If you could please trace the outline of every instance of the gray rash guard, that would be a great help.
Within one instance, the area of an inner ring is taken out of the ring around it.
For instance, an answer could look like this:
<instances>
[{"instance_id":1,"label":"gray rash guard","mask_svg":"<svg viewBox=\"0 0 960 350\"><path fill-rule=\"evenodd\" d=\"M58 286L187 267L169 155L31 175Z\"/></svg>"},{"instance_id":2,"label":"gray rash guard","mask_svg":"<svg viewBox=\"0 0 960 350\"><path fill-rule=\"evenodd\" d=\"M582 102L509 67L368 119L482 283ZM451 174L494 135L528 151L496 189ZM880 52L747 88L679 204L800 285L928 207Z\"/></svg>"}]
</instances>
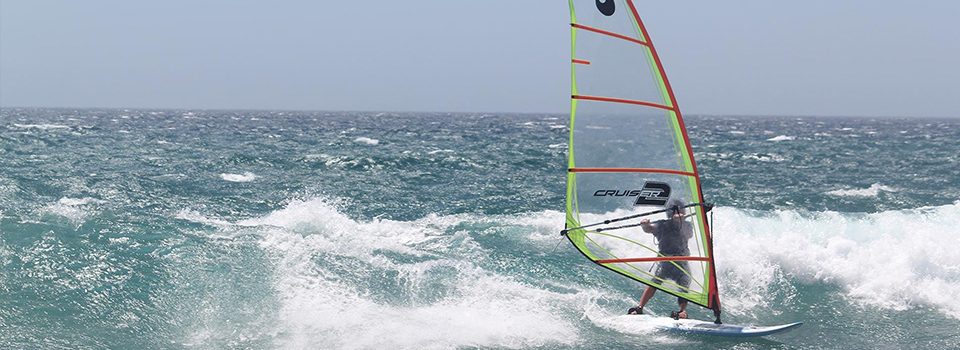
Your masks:
<instances>
[{"instance_id":1,"label":"gray rash guard","mask_svg":"<svg viewBox=\"0 0 960 350\"><path fill-rule=\"evenodd\" d=\"M681 225L671 219L656 222L658 230L654 235L658 241L658 249L661 254L669 256L687 256L690 254L688 244L689 239L692 238L693 232L689 222L683 221Z\"/></svg>"}]
</instances>

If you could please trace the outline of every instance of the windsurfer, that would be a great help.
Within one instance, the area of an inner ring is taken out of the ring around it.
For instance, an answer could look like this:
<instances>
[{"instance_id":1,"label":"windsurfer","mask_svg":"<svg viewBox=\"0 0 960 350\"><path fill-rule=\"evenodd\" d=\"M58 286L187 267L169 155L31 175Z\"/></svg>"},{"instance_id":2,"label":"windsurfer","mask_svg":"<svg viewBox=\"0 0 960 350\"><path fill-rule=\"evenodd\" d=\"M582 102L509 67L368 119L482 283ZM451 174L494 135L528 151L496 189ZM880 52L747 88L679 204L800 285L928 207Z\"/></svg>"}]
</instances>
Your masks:
<instances>
[{"instance_id":1,"label":"windsurfer","mask_svg":"<svg viewBox=\"0 0 960 350\"><path fill-rule=\"evenodd\" d=\"M684 213L683 204L678 200L674 199L667 203L667 219L651 223L649 219L641 220L641 227L644 232L653 234L657 241L660 256L690 256L688 241L693 235L692 226L684 220ZM685 289L689 287L691 280L688 274L689 267L687 261L662 261L657 263L657 268L655 274L656 279L660 282L669 280ZM639 307L629 309L628 314L643 314L643 308L656 292L655 288L647 286L641 298ZM685 311L688 300L678 297L679 311L675 311L671 316L675 318L688 318Z\"/></svg>"}]
</instances>

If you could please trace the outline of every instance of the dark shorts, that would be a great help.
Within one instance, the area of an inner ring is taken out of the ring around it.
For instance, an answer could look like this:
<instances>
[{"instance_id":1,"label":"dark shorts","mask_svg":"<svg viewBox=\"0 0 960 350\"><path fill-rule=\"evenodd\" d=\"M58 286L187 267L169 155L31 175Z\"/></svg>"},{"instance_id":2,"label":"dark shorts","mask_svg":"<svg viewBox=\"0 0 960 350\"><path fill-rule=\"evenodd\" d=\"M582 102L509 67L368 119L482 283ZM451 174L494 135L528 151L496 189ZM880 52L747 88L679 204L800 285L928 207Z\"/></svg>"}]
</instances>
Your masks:
<instances>
[{"instance_id":1,"label":"dark shorts","mask_svg":"<svg viewBox=\"0 0 960 350\"><path fill-rule=\"evenodd\" d=\"M688 277L689 270L688 261L662 261L657 264L658 266L656 270L655 275L658 279L654 281L663 282L659 280L671 280L676 284L681 286L685 289L689 287L691 280L689 275ZM689 290L682 290L683 292L687 292ZM673 286L667 285L668 288ZM685 269L688 272L684 272Z\"/></svg>"}]
</instances>

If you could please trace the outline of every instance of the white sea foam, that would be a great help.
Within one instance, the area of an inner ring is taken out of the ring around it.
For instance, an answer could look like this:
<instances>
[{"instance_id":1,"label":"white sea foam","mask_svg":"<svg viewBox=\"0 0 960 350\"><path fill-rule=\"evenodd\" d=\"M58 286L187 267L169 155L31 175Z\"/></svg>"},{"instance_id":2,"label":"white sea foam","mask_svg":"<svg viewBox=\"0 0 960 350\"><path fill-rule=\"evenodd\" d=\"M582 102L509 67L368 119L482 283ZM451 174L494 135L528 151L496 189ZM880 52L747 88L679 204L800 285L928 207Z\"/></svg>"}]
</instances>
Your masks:
<instances>
[{"instance_id":1,"label":"white sea foam","mask_svg":"<svg viewBox=\"0 0 960 350\"><path fill-rule=\"evenodd\" d=\"M42 130L47 131L45 130L60 129L69 129L70 127L65 125L49 124L14 124L15 127L23 129L35 129Z\"/></svg>"},{"instance_id":2,"label":"white sea foam","mask_svg":"<svg viewBox=\"0 0 960 350\"><path fill-rule=\"evenodd\" d=\"M867 214L813 213L779 212L762 215L725 208L716 208L715 246L718 270L725 282L721 286L721 294L726 296L726 310L745 310L765 304L764 297L785 275L809 283L826 283L841 287L844 294L851 302L884 309L901 310L916 307L928 307L960 320L960 306L950 299L960 293L960 256L953 247L960 246L960 226L956 223L960 215L960 202L948 206Z\"/></svg>"},{"instance_id":3,"label":"white sea foam","mask_svg":"<svg viewBox=\"0 0 960 350\"><path fill-rule=\"evenodd\" d=\"M62 197L57 203L68 206L78 206L90 204L98 204L103 202L93 198L88 197L82 198L76 198Z\"/></svg>"},{"instance_id":4,"label":"white sea foam","mask_svg":"<svg viewBox=\"0 0 960 350\"><path fill-rule=\"evenodd\" d=\"M608 313L604 310L598 310L595 309L587 311L586 316L590 318L592 322L602 327L622 333L642 336L645 341L654 343L660 345L689 344L693 345L695 342L685 338L670 337L668 334L658 329L654 323L645 321L639 317L627 315L622 313L612 314Z\"/></svg>"},{"instance_id":5,"label":"white sea foam","mask_svg":"<svg viewBox=\"0 0 960 350\"><path fill-rule=\"evenodd\" d=\"M53 204L44 208L45 213L62 217L70 221L73 226L77 227L81 226L83 222L85 222L89 213L84 209L73 206L58 204Z\"/></svg>"},{"instance_id":6,"label":"white sea foam","mask_svg":"<svg viewBox=\"0 0 960 350\"><path fill-rule=\"evenodd\" d=\"M250 172L246 172L243 174L232 174L224 173L220 174L221 179L232 182L252 182L259 177L255 174Z\"/></svg>"},{"instance_id":7,"label":"white sea foam","mask_svg":"<svg viewBox=\"0 0 960 350\"><path fill-rule=\"evenodd\" d=\"M762 154L758 153L756 154L743 155L743 159L749 159L756 160L762 162L782 162L787 160L782 156L774 154Z\"/></svg>"},{"instance_id":8,"label":"white sea foam","mask_svg":"<svg viewBox=\"0 0 960 350\"><path fill-rule=\"evenodd\" d=\"M377 145L379 144L379 140L365 137L359 137L354 140L355 143L360 143L370 145Z\"/></svg>"},{"instance_id":9,"label":"white sea foam","mask_svg":"<svg viewBox=\"0 0 960 350\"><path fill-rule=\"evenodd\" d=\"M791 280L800 283L824 283L839 286L844 297L854 304L892 310L902 310L919 307L937 310L947 316L960 319L960 307L950 298L960 294L960 255L952 248L960 245L960 201L952 205L867 214L826 212L806 213L791 211L753 212L721 207L715 209L714 242L725 312L736 315L753 313L757 307L777 307L769 304L770 294L775 291L788 300L793 298ZM498 225L521 225L534 233L524 236L531 242L554 242L564 214L549 211L499 220ZM584 222L598 221L603 218L586 216ZM631 214L626 211L609 215L613 217Z\"/></svg>"},{"instance_id":10,"label":"white sea foam","mask_svg":"<svg viewBox=\"0 0 960 350\"><path fill-rule=\"evenodd\" d=\"M324 200L293 201L284 208L263 217L241 221L237 225L262 230L262 247L279 255L276 289L281 295L280 326L289 337L279 340L283 348L307 348L321 342L332 348L355 349L377 348L444 349L463 347L536 347L551 344L573 345L578 333L566 318L553 312L557 305L583 304L588 295L551 292L481 268L473 262L488 254L465 233L449 234L440 229L464 219L456 216L441 217L433 216L412 222L384 220L357 222L337 211L334 205ZM392 302L348 281L370 273L387 273L387 286L395 282L412 297L406 302ZM412 262L397 262L377 253L386 251L425 257ZM332 271L345 269L365 269L349 276ZM436 257L436 251L443 251L445 256L470 255L474 258ZM446 291L446 297L427 298L438 290ZM347 265L338 267L339 261L347 261Z\"/></svg>"},{"instance_id":11,"label":"white sea foam","mask_svg":"<svg viewBox=\"0 0 960 350\"><path fill-rule=\"evenodd\" d=\"M374 348L441 349L468 347L520 348L529 347L576 347L584 341L577 329L585 318L597 326L620 333L640 335L655 343L673 343L685 341L619 322L614 311L598 306L598 300L618 305L634 303L640 294L623 295L613 289L598 290L545 278L534 285L483 267L496 252L474 240L491 233L540 253L555 249L565 213L550 211L504 216L456 215L430 215L414 221L373 220L357 221L340 212L336 204L324 199L294 200L283 208L263 216L231 223L185 209L177 217L230 230L256 231L274 266L273 284L278 304L275 328L264 332L284 334L273 341L282 348L309 348L321 342L331 348L356 349ZM951 248L960 245L960 231L956 222L960 209L960 203L947 206L870 214L775 212L752 212L722 207L716 208L714 237L721 292L726 314L747 315L769 307L771 292L787 293L786 300L793 298L791 283L812 284L824 283L838 286L842 297L854 304L893 310L928 307L960 320L960 308L950 298L960 294L960 257ZM200 329L193 338L218 337Z\"/></svg>"},{"instance_id":12,"label":"white sea foam","mask_svg":"<svg viewBox=\"0 0 960 350\"><path fill-rule=\"evenodd\" d=\"M872 185L866 189L845 189L830 191L825 194L838 196L851 197L874 197L878 196L881 191L886 192L896 192L896 189L877 183Z\"/></svg>"},{"instance_id":13,"label":"white sea foam","mask_svg":"<svg viewBox=\"0 0 960 350\"><path fill-rule=\"evenodd\" d=\"M783 141L792 141L796 139L796 138L797 137L793 136L780 135L769 139L766 140L769 141L776 142Z\"/></svg>"},{"instance_id":14,"label":"white sea foam","mask_svg":"<svg viewBox=\"0 0 960 350\"><path fill-rule=\"evenodd\" d=\"M65 219L76 229L83 225L94 213L94 208L90 208L90 204L98 204L103 202L93 198L86 197L84 198L75 198L63 197L56 203L48 205L42 209L43 214L47 215L51 215Z\"/></svg>"}]
</instances>

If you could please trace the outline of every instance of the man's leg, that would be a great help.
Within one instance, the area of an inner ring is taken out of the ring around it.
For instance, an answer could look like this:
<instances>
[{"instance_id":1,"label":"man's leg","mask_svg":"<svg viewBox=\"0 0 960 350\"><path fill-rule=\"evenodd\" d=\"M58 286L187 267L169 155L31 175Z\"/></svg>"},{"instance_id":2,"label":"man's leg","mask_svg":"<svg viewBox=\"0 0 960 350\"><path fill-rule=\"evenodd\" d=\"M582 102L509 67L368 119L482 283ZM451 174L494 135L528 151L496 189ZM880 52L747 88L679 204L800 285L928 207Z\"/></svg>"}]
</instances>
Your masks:
<instances>
[{"instance_id":1,"label":"man's leg","mask_svg":"<svg viewBox=\"0 0 960 350\"><path fill-rule=\"evenodd\" d=\"M690 277L683 272L690 270L686 261L681 261L679 265L683 271L677 271L680 272L678 281L680 285L686 289L688 288L691 282ZM688 318L687 314L685 311L688 302L686 299L678 297L678 303L680 309L678 313L678 318Z\"/></svg>"},{"instance_id":2,"label":"man's leg","mask_svg":"<svg viewBox=\"0 0 960 350\"><path fill-rule=\"evenodd\" d=\"M648 286L646 286L639 305L640 311L642 314L642 310L645 305L652 297L655 294L656 290L655 288Z\"/></svg>"},{"instance_id":3,"label":"man's leg","mask_svg":"<svg viewBox=\"0 0 960 350\"><path fill-rule=\"evenodd\" d=\"M678 314L678 318L687 318L687 314L685 311L687 304L687 300L680 298L678 301L679 306L680 310Z\"/></svg>"}]
</instances>

